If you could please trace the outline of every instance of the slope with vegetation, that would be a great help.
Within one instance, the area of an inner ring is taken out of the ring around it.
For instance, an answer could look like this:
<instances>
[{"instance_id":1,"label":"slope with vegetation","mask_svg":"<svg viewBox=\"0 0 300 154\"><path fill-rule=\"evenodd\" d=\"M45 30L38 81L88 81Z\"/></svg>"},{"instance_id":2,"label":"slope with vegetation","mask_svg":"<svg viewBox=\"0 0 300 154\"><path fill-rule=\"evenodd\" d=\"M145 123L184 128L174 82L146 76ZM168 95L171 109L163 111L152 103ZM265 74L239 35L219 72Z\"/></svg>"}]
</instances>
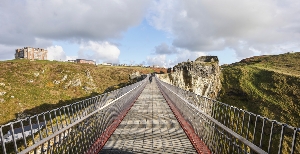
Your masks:
<instances>
[{"instance_id":1,"label":"slope with vegetation","mask_svg":"<svg viewBox=\"0 0 300 154\"><path fill-rule=\"evenodd\" d=\"M220 101L246 110L255 113L296 127L300 127L300 61L299 63L300 53L287 53L279 55L259 56L245 59L237 63L225 66L222 66L222 89L219 96Z\"/></svg>"},{"instance_id":2,"label":"slope with vegetation","mask_svg":"<svg viewBox=\"0 0 300 154\"><path fill-rule=\"evenodd\" d=\"M0 125L17 118L21 118L65 105L95 95L125 86L136 81L130 79L129 75L138 72L141 74L146 74L154 72L162 73L167 71L164 69L154 68L132 67L99 66L87 64L79 64L63 62L18 60L0 62Z\"/></svg>"}]
</instances>

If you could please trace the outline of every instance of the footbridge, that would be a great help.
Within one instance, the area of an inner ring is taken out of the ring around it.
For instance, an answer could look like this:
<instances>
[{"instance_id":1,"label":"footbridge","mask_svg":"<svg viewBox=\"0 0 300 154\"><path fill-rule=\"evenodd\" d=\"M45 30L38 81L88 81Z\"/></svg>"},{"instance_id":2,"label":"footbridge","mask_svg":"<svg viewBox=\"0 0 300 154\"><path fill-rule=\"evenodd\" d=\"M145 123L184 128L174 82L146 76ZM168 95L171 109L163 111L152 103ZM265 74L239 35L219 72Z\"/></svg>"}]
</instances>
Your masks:
<instances>
[{"instance_id":1,"label":"footbridge","mask_svg":"<svg viewBox=\"0 0 300 154\"><path fill-rule=\"evenodd\" d=\"M150 83L148 78L126 87L65 106L56 109L3 125L0 128L0 153L83 153L87 154L94 153L186 153L262 153L300 153L300 141L299 136L300 129L259 115L192 93L163 82L156 78Z\"/></svg>"}]
</instances>

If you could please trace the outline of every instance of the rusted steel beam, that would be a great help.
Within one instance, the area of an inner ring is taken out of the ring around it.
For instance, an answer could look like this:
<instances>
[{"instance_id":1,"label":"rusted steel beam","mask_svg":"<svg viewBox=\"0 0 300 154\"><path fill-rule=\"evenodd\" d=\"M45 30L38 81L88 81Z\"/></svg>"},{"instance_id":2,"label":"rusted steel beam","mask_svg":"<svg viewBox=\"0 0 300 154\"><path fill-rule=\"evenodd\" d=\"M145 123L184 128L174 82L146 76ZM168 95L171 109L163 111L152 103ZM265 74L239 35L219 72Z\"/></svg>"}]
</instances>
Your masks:
<instances>
[{"instance_id":1,"label":"rusted steel beam","mask_svg":"<svg viewBox=\"0 0 300 154\"><path fill-rule=\"evenodd\" d=\"M201 140L195 132L193 128L188 121L186 121L180 112L177 108L172 102L168 96L163 92L159 86L160 91L163 95L169 106L180 124L182 128L186 134L193 145L197 152L197 153L202 154L210 154L211 152L204 142Z\"/></svg>"}]
</instances>

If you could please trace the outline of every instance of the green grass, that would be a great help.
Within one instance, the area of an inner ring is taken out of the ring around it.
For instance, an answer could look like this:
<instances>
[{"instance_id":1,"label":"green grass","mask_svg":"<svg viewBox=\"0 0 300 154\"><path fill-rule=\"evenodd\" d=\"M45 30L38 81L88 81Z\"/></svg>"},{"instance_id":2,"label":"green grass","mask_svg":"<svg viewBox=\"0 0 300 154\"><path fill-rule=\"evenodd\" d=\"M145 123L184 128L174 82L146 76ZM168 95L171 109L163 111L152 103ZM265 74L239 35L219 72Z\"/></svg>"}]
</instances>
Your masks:
<instances>
[{"instance_id":1,"label":"green grass","mask_svg":"<svg viewBox=\"0 0 300 154\"><path fill-rule=\"evenodd\" d=\"M294 53L289 53L277 55L273 55L259 56L249 58L242 60L240 64L245 64L254 66L263 69L272 71L289 75L296 76L300 76L300 60L299 62L300 56L300 52L296 52Z\"/></svg>"},{"instance_id":2,"label":"green grass","mask_svg":"<svg viewBox=\"0 0 300 154\"><path fill-rule=\"evenodd\" d=\"M0 83L4 83L5 87L0 85L0 92L6 92L4 95L0 96L0 101L4 99L4 102L0 102L0 125L16 119L18 113L25 113L30 115L42 112L77 101L81 99L126 86L135 81L130 81L129 76L131 74L138 71L143 74L155 72L166 71L165 69L160 69L137 67L122 67L102 66L98 66L87 64L78 64L65 62L45 61L13 60L8 61L0 61ZM80 85L76 86L73 84L80 79ZM55 80L60 82L55 85ZM62 79L66 76L65 80Z\"/></svg>"},{"instance_id":3,"label":"green grass","mask_svg":"<svg viewBox=\"0 0 300 154\"><path fill-rule=\"evenodd\" d=\"M222 66L222 78L221 76L222 89L219 95L219 100L223 102L268 118L274 120L296 127L300 128L300 67L299 63L300 53L287 53L287 54L253 57L245 59L240 62L226 66ZM277 131L273 135L271 152L277 152L279 143L281 126L278 126L273 129ZM289 130L286 134L283 143L283 153L290 153L291 142L293 133ZM268 146L268 135L271 131L267 128L263 134L265 136L263 140L264 150ZM259 134L256 134L255 144L259 144ZM299 151L299 142L296 141L296 151ZM266 128L271 127L271 123L264 124ZM254 136L250 131L250 139ZM250 125L251 131L254 127Z\"/></svg>"},{"instance_id":4,"label":"green grass","mask_svg":"<svg viewBox=\"0 0 300 154\"><path fill-rule=\"evenodd\" d=\"M291 53L282 55L259 57L251 58L247 62L243 62L236 64L223 67L222 74L222 88L219 99L223 102L272 119L297 127L300 127L300 102L299 104L300 96L300 80L299 76L300 74L299 70L300 66L297 65L300 54L298 53ZM286 67L291 66L293 67Z\"/></svg>"}]
</instances>

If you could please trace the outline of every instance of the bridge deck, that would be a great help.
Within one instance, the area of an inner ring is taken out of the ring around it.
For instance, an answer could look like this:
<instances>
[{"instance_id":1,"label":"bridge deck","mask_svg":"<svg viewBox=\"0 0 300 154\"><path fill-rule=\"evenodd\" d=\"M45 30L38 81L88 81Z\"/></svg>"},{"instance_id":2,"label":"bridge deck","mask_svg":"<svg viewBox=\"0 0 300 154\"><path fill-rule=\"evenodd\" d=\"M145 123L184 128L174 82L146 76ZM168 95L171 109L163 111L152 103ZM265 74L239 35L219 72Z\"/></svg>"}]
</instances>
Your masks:
<instances>
[{"instance_id":1,"label":"bridge deck","mask_svg":"<svg viewBox=\"0 0 300 154\"><path fill-rule=\"evenodd\" d=\"M151 84L147 84L144 90L123 120L115 131L109 139L104 147L100 153L196 153L196 151L188 138L175 117L159 90L155 81L155 79Z\"/></svg>"}]
</instances>

